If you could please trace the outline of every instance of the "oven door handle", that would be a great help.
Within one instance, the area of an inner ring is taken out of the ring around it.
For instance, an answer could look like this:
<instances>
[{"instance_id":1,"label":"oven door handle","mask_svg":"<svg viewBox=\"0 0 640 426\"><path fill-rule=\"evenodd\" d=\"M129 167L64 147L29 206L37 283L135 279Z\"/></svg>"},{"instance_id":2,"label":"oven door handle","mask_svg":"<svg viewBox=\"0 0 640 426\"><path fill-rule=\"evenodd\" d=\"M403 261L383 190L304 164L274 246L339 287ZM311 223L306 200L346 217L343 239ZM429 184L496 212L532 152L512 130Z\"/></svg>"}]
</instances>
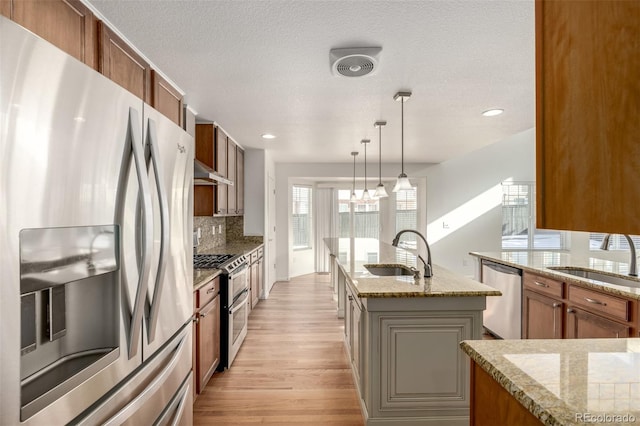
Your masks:
<instances>
[{"instance_id":1,"label":"oven door handle","mask_svg":"<svg viewBox=\"0 0 640 426\"><path fill-rule=\"evenodd\" d=\"M245 273L248 267L248 263L247 265L246 263L241 266L237 268L232 272L229 275L229 280L231 280L237 276Z\"/></svg>"},{"instance_id":2,"label":"oven door handle","mask_svg":"<svg viewBox=\"0 0 640 426\"><path fill-rule=\"evenodd\" d=\"M240 294L237 299L233 304L233 305L229 307L229 315L233 315L232 314L246 305L249 297L248 296L249 289L245 288Z\"/></svg>"}]
</instances>

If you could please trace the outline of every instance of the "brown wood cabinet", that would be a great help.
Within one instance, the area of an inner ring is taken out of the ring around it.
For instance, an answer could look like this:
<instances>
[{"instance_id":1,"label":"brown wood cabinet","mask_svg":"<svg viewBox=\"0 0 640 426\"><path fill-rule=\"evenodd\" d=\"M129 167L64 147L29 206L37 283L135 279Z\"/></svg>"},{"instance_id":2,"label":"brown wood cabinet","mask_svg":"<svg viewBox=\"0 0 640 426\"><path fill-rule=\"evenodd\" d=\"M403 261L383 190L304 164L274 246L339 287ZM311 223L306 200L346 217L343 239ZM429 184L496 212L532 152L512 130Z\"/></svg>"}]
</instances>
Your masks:
<instances>
[{"instance_id":1,"label":"brown wood cabinet","mask_svg":"<svg viewBox=\"0 0 640 426\"><path fill-rule=\"evenodd\" d=\"M93 69L97 69L97 32L96 19L92 12L78 0L49 0L45 1L25 0L2 0L0 4L0 13L12 19L17 23L53 44Z\"/></svg>"},{"instance_id":2,"label":"brown wood cabinet","mask_svg":"<svg viewBox=\"0 0 640 426\"><path fill-rule=\"evenodd\" d=\"M622 338L629 337L631 329L628 325L602 317L575 307L569 307L567 310L567 326L565 334L565 338Z\"/></svg>"},{"instance_id":3,"label":"brown wood cabinet","mask_svg":"<svg viewBox=\"0 0 640 426\"><path fill-rule=\"evenodd\" d=\"M523 338L528 339L559 339L563 338L563 314L564 310L562 301L544 296L529 290L525 289L523 299Z\"/></svg>"},{"instance_id":4,"label":"brown wood cabinet","mask_svg":"<svg viewBox=\"0 0 640 426\"><path fill-rule=\"evenodd\" d=\"M152 105L151 88L151 72L150 65L104 23L100 22L98 26L100 45L99 71L104 75L146 102Z\"/></svg>"},{"instance_id":5,"label":"brown wood cabinet","mask_svg":"<svg viewBox=\"0 0 640 426\"><path fill-rule=\"evenodd\" d=\"M217 128L215 146L216 144L215 170L222 176L232 180L228 173L228 138L222 129ZM215 212L219 215L226 215L228 211L227 205L228 185L217 185L217 195Z\"/></svg>"},{"instance_id":6,"label":"brown wood cabinet","mask_svg":"<svg viewBox=\"0 0 640 426\"><path fill-rule=\"evenodd\" d=\"M201 393L218 366L220 361L220 297L219 292L220 278L216 277L196 292L196 309L195 315L196 333L194 337L196 341L195 372L195 386L197 393Z\"/></svg>"},{"instance_id":7,"label":"brown wood cabinet","mask_svg":"<svg viewBox=\"0 0 640 426\"><path fill-rule=\"evenodd\" d=\"M151 104L154 108L177 124L182 127L183 121L183 97L181 93L161 76L156 71L152 70L151 73L151 79L153 98L153 103Z\"/></svg>"},{"instance_id":8,"label":"brown wood cabinet","mask_svg":"<svg viewBox=\"0 0 640 426\"><path fill-rule=\"evenodd\" d=\"M536 82L537 104L536 108L537 168L537 226L541 228L635 234L640 234L640 204L628 201L640 198L640 145L637 140L640 133L640 63L638 59L638 41L640 37L640 1L568 1L536 0Z\"/></svg>"},{"instance_id":9,"label":"brown wood cabinet","mask_svg":"<svg viewBox=\"0 0 640 426\"><path fill-rule=\"evenodd\" d=\"M263 248L259 247L249 255L250 267L249 278L251 299L251 308L255 307L259 301L259 298L262 293L263 285Z\"/></svg>"},{"instance_id":10,"label":"brown wood cabinet","mask_svg":"<svg viewBox=\"0 0 640 426\"><path fill-rule=\"evenodd\" d=\"M228 139L227 152L227 176L235 184L231 186L227 186L227 214L232 215L237 214L237 198L236 194L237 188L237 178L236 174L237 166L237 145L230 139Z\"/></svg>"},{"instance_id":11,"label":"brown wood cabinet","mask_svg":"<svg viewBox=\"0 0 640 426\"><path fill-rule=\"evenodd\" d=\"M236 191L236 215L244 215L244 150L237 146L236 163L236 179L235 183Z\"/></svg>"},{"instance_id":12,"label":"brown wood cabinet","mask_svg":"<svg viewBox=\"0 0 640 426\"><path fill-rule=\"evenodd\" d=\"M514 425L525 426L540 426L542 423L529 411L476 363L471 360L470 375L470 391L471 395L470 408L470 426L478 426Z\"/></svg>"}]
</instances>

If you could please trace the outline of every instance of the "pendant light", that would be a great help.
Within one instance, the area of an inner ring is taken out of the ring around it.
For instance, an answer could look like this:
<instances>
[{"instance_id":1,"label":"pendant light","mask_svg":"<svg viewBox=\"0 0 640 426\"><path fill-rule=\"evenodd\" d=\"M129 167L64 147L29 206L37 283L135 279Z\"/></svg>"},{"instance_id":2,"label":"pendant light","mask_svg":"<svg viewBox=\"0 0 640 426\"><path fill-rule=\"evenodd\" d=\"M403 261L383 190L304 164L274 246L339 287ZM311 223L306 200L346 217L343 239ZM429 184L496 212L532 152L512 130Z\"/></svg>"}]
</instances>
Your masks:
<instances>
[{"instance_id":1,"label":"pendant light","mask_svg":"<svg viewBox=\"0 0 640 426\"><path fill-rule=\"evenodd\" d=\"M381 131L382 127L386 125L386 121L378 121L373 125L379 129L379 183L374 193L374 198L381 198L388 197L385 187L381 180Z\"/></svg>"},{"instance_id":2,"label":"pendant light","mask_svg":"<svg viewBox=\"0 0 640 426\"><path fill-rule=\"evenodd\" d=\"M404 103L408 100L411 95L411 92L399 92L394 96L394 100L401 102L401 173L398 177L397 181L392 191L395 192L407 190L411 190L412 188L411 184L407 176L404 172L404 130L403 109Z\"/></svg>"},{"instance_id":3,"label":"pendant light","mask_svg":"<svg viewBox=\"0 0 640 426\"><path fill-rule=\"evenodd\" d=\"M371 200L371 196L367 188L367 146L370 142L370 140L368 139L363 139L360 143L364 145L364 189L361 200L367 202Z\"/></svg>"},{"instance_id":4,"label":"pendant light","mask_svg":"<svg viewBox=\"0 0 640 426\"><path fill-rule=\"evenodd\" d=\"M353 157L353 183L352 192L350 200L351 203L355 203L359 200L358 199L355 192L355 173L356 175L355 169L356 157L358 154L358 152L354 151L350 153Z\"/></svg>"}]
</instances>

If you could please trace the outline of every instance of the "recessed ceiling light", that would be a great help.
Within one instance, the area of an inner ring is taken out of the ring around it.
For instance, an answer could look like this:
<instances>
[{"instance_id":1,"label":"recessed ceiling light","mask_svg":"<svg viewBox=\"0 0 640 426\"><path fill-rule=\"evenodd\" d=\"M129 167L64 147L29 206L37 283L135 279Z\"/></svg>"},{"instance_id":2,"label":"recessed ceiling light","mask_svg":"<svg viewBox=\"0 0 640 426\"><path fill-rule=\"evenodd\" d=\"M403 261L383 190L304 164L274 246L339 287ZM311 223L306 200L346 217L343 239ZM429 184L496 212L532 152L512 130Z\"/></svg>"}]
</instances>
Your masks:
<instances>
[{"instance_id":1,"label":"recessed ceiling light","mask_svg":"<svg viewBox=\"0 0 640 426\"><path fill-rule=\"evenodd\" d=\"M482 113L483 116L491 117L492 116L496 116L501 114L505 111L502 109L491 109L483 112Z\"/></svg>"},{"instance_id":2,"label":"recessed ceiling light","mask_svg":"<svg viewBox=\"0 0 640 426\"><path fill-rule=\"evenodd\" d=\"M275 139L276 137L275 135L267 133L261 135L263 139Z\"/></svg>"}]
</instances>

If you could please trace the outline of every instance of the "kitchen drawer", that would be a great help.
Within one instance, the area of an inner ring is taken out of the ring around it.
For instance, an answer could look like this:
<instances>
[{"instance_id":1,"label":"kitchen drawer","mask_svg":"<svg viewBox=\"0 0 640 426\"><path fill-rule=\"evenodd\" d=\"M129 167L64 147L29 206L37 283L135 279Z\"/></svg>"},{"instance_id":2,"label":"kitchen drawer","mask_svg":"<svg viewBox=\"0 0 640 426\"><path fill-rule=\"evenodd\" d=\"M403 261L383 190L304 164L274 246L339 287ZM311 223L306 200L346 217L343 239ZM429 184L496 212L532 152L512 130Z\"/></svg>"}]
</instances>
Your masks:
<instances>
[{"instance_id":1,"label":"kitchen drawer","mask_svg":"<svg viewBox=\"0 0 640 426\"><path fill-rule=\"evenodd\" d=\"M258 259L259 258L263 257L264 252L264 248L262 247L261 247L257 250L258 254L257 252Z\"/></svg>"},{"instance_id":2,"label":"kitchen drawer","mask_svg":"<svg viewBox=\"0 0 640 426\"><path fill-rule=\"evenodd\" d=\"M536 292L544 294L561 299L563 298L563 282L533 274L524 272L523 279L524 288Z\"/></svg>"},{"instance_id":3,"label":"kitchen drawer","mask_svg":"<svg viewBox=\"0 0 640 426\"><path fill-rule=\"evenodd\" d=\"M258 252L259 251L255 250L250 254L250 263L254 263L258 258Z\"/></svg>"},{"instance_id":4,"label":"kitchen drawer","mask_svg":"<svg viewBox=\"0 0 640 426\"><path fill-rule=\"evenodd\" d=\"M198 309L206 305L210 301L219 293L220 289L220 278L216 277L198 290L196 305Z\"/></svg>"},{"instance_id":5,"label":"kitchen drawer","mask_svg":"<svg viewBox=\"0 0 640 426\"><path fill-rule=\"evenodd\" d=\"M627 300L574 285L569 286L569 301L586 308L590 311L604 314L610 317L624 321L630 320L630 311L629 313L630 302Z\"/></svg>"}]
</instances>

